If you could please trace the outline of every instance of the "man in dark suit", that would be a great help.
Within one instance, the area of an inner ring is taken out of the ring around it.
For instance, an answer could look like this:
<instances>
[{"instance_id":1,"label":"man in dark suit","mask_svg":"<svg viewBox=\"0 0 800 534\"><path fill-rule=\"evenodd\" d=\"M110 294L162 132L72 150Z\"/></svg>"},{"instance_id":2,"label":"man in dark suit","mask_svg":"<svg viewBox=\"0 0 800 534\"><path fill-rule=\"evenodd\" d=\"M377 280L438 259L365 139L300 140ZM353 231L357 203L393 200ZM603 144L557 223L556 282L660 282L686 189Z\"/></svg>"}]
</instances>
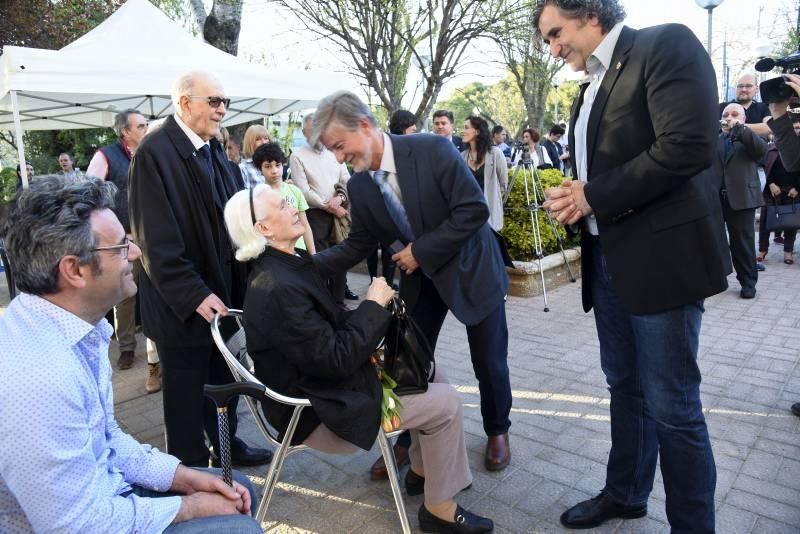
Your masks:
<instances>
[{"instance_id":1,"label":"man in dark suit","mask_svg":"<svg viewBox=\"0 0 800 534\"><path fill-rule=\"evenodd\" d=\"M726 105L721 116L726 125L722 127L719 136L715 171L722 176L722 187L720 191L721 203L730 243L730 249L734 267L741 286L740 297L748 299L755 297L758 274L756 267L754 220L756 208L764 204L757 168L767 152L767 143L748 126L745 126L745 109L739 104L734 103Z\"/></svg>"},{"instance_id":2,"label":"man in dark suit","mask_svg":"<svg viewBox=\"0 0 800 534\"><path fill-rule=\"evenodd\" d=\"M228 104L219 81L209 74L194 72L178 78L172 97L175 112L158 131L146 137L131 161L129 193L130 222L134 238L142 250L142 272L139 280L141 316L144 334L155 342L161 360L165 430L168 451L189 466L208 466L209 452L204 440L204 429L218 452L218 438L215 410L212 403L203 397L203 384L231 383L233 378L211 339L209 323L216 313L226 314L227 306L240 307L243 300L245 273L242 266L234 260L233 249L224 226L223 211L225 203L237 190L225 154L215 136ZM272 459L269 451L250 448L235 436L232 441L233 461L239 465L259 465ZM230 412L232 434L236 429L235 404Z\"/></svg>"},{"instance_id":3,"label":"man in dark suit","mask_svg":"<svg viewBox=\"0 0 800 534\"><path fill-rule=\"evenodd\" d=\"M461 137L452 135L454 128L454 116L452 112L448 110L436 110L433 115L433 133L443 136L451 140L459 153L466 149L466 147Z\"/></svg>"},{"instance_id":4,"label":"man in dark suit","mask_svg":"<svg viewBox=\"0 0 800 534\"><path fill-rule=\"evenodd\" d=\"M484 196L464 161L448 140L432 135L396 136L380 132L368 107L352 94L342 90L323 99L314 114L311 144L320 142L333 152L339 162L350 161L355 172L348 182L348 191L351 202L352 227L348 238L339 245L313 256L320 269L327 272L344 271L368 256L377 241L396 252L392 257L401 270L400 294L434 348L446 314L449 310L466 326L473 366L479 385L484 430L488 436L485 465L488 470L503 470L511 460L508 436L511 393L507 360L508 336L504 303L509 282L497 242L488 223L488 209Z\"/></svg>"},{"instance_id":5,"label":"man in dark suit","mask_svg":"<svg viewBox=\"0 0 800 534\"><path fill-rule=\"evenodd\" d=\"M699 394L701 377L696 359L704 299L726 288L719 239L710 214L708 188L702 183L703 171L712 164L718 126L715 74L707 54L689 28L674 24L636 30L623 26L624 10L616 0L541 0L534 11L534 24L554 57L563 58L575 71L586 71L589 77L574 106L569 131L575 180L550 191L545 207L558 222L582 226L583 307L587 312L593 307L599 337L601 364L610 389L611 444L605 486L598 496L573 506L561 516L561 523L570 528L592 528L613 517L632 518L645 516L659 454L666 496L666 514L674 532L713 532L716 470Z\"/></svg>"}]
</instances>

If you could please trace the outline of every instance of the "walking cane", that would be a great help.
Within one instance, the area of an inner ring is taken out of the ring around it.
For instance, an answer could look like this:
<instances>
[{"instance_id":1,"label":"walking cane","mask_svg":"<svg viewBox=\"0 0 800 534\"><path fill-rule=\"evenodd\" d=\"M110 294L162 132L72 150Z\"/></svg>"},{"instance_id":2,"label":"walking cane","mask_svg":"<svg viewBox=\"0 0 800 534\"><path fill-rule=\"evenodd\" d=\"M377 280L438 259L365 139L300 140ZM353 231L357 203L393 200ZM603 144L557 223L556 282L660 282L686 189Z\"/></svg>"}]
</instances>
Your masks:
<instances>
[{"instance_id":1,"label":"walking cane","mask_svg":"<svg viewBox=\"0 0 800 534\"><path fill-rule=\"evenodd\" d=\"M220 449L219 453L224 482L232 488L232 468L230 436L227 406L231 399L243 394L262 399L264 395L264 387L250 382L239 382L225 385L204 385L204 394L214 402L217 411L218 431Z\"/></svg>"}]
</instances>

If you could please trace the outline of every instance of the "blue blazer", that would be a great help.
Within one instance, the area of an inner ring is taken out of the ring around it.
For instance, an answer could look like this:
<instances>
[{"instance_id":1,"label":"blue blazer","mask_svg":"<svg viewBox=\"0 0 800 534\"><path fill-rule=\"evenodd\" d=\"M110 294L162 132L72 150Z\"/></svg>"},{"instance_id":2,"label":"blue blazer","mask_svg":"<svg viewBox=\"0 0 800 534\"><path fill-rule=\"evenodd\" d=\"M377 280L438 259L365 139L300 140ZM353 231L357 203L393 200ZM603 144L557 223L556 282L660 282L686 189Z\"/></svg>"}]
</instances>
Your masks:
<instances>
[{"instance_id":1,"label":"blue blazer","mask_svg":"<svg viewBox=\"0 0 800 534\"><path fill-rule=\"evenodd\" d=\"M422 276L428 276L446 305L463 324L472 325L479 323L503 301L508 289L508 279L496 239L487 223L489 214L484 195L466 164L450 141L444 137L427 134L398 136L390 134L404 206L415 236L412 251L421 268L410 276L401 273L401 295L412 311L418 295ZM404 241L386 209L381 193L368 171L353 174L348 183L352 225L348 238L338 245L313 256L315 262L324 274L347 270L365 258L374 250L376 240L388 248L395 240Z\"/></svg>"}]
</instances>

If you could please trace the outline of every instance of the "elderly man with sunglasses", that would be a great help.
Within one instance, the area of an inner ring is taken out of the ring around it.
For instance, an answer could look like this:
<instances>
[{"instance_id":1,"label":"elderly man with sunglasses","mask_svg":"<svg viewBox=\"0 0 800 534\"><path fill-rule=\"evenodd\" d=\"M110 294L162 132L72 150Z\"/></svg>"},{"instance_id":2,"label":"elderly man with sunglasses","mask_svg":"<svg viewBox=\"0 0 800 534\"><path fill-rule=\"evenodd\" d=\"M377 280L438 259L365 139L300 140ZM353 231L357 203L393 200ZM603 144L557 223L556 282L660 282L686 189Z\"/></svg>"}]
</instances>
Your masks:
<instances>
[{"instance_id":1,"label":"elderly man with sunglasses","mask_svg":"<svg viewBox=\"0 0 800 534\"><path fill-rule=\"evenodd\" d=\"M226 156L216 136L229 104L219 81L209 73L192 72L178 77L172 96L175 115L167 118L162 127L145 138L131 161L129 192L129 211L132 234L142 250L140 284L140 308L144 334L155 342L161 361L164 416L167 450L189 466L208 466L209 451L204 439L204 431L217 451L219 440L213 404L203 399L202 387L206 383L217 384L231 382L233 378L215 347L210 334L209 322L216 313L226 314L228 307L241 307L246 276L243 267L234 260L233 249L223 223L223 206L238 188L229 168ZM234 465L258 465L271 461L271 451L250 448L238 438L232 437L232 453ZM236 433L235 401L231 411L231 432Z\"/></svg>"}]
</instances>

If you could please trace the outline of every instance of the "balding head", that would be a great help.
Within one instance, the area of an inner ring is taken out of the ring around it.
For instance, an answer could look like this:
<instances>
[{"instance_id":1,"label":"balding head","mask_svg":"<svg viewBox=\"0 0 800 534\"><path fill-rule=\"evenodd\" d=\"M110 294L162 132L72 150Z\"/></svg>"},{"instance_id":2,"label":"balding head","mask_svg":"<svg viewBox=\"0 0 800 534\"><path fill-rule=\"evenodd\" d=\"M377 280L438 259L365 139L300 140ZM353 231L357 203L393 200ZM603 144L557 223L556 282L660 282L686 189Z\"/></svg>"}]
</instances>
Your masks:
<instances>
[{"instance_id":1,"label":"balding head","mask_svg":"<svg viewBox=\"0 0 800 534\"><path fill-rule=\"evenodd\" d=\"M736 101L745 107L749 107L752 102L758 88L757 85L755 75L748 73L744 73L738 80L736 88Z\"/></svg>"},{"instance_id":2,"label":"balding head","mask_svg":"<svg viewBox=\"0 0 800 534\"><path fill-rule=\"evenodd\" d=\"M736 124L743 124L746 122L745 111L744 107L737 103L731 103L726 106L723 111L721 116L722 120L727 122L727 127L722 127L723 132L729 132Z\"/></svg>"},{"instance_id":3,"label":"balding head","mask_svg":"<svg viewBox=\"0 0 800 534\"><path fill-rule=\"evenodd\" d=\"M198 71L193 71L180 76L175 83L172 95L172 99L175 112L183 121L187 125L205 141L218 134L220 124L226 113L226 104L224 91L219 80L210 73Z\"/></svg>"}]
</instances>

